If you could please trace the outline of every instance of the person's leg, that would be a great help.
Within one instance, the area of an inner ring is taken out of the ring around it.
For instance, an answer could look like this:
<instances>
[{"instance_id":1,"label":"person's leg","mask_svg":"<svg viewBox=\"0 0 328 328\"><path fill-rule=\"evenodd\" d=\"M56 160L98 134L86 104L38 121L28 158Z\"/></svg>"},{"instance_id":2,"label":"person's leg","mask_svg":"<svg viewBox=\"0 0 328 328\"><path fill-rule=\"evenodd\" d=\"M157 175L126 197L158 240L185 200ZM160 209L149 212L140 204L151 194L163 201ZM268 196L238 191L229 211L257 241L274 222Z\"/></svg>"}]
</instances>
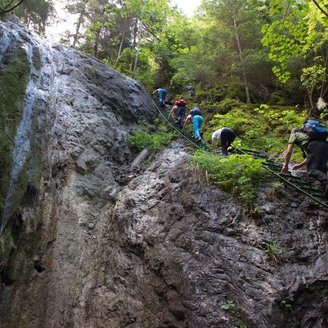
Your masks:
<instances>
[{"instance_id":1,"label":"person's leg","mask_svg":"<svg viewBox=\"0 0 328 328\"><path fill-rule=\"evenodd\" d=\"M201 126L203 122L203 117L199 115L195 115L193 118L194 134L196 141L200 141L201 140L200 131Z\"/></svg>"},{"instance_id":2,"label":"person's leg","mask_svg":"<svg viewBox=\"0 0 328 328\"><path fill-rule=\"evenodd\" d=\"M228 139L229 141L228 136L228 130L224 129L223 129L221 133L221 146L222 152L224 155L228 155L228 143L229 145Z\"/></svg>"},{"instance_id":3,"label":"person's leg","mask_svg":"<svg viewBox=\"0 0 328 328\"><path fill-rule=\"evenodd\" d=\"M197 141L200 137L200 131L199 133L200 126L199 115L195 115L194 117L193 115L192 122L193 124L194 136Z\"/></svg>"},{"instance_id":4,"label":"person's leg","mask_svg":"<svg viewBox=\"0 0 328 328\"><path fill-rule=\"evenodd\" d=\"M183 126L184 119L185 107L179 107L178 118L177 124L180 126L181 129Z\"/></svg>"},{"instance_id":5,"label":"person's leg","mask_svg":"<svg viewBox=\"0 0 328 328\"><path fill-rule=\"evenodd\" d=\"M193 118L193 123L194 137L196 140L200 137L198 123L197 119L195 119L196 117Z\"/></svg>"},{"instance_id":6,"label":"person's leg","mask_svg":"<svg viewBox=\"0 0 328 328\"><path fill-rule=\"evenodd\" d=\"M309 176L319 181L325 189L328 187L327 165L328 157L328 143L321 141L311 141L308 147L307 166L307 172Z\"/></svg>"},{"instance_id":7,"label":"person's leg","mask_svg":"<svg viewBox=\"0 0 328 328\"><path fill-rule=\"evenodd\" d=\"M230 129L228 129L227 140L227 148L230 148L231 146L231 145L235 139L236 138L236 134Z\"/></svg>"},{"instance_id":8,"label":"person's leg","mask_svg":"<svg viewBox=\"0 0 328 328\"><path fill-rule=\"evenodd\" d=\"M222 153L226 155L228 155L228 149L231 145L235 138L235 135L233 131L229 129L223 129L221 133L221 143Z\"/></svg>"}]
</instances>

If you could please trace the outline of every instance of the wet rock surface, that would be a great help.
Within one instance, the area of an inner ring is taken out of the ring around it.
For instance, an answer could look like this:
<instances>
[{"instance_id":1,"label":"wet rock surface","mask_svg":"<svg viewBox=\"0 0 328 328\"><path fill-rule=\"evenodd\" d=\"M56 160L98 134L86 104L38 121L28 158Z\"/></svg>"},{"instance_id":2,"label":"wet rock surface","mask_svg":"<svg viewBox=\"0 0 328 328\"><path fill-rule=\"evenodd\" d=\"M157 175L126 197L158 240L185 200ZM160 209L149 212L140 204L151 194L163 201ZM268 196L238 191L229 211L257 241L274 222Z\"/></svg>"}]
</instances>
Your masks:
<instances>
[{"instance_id":1,"label":"wet rock surface","mask_svg":"<svg viewBox=\"0 0 328 328\"><path fill-rule=\"evenodd\" d=\"M137 155L128 144L128 136L144 121L151 121L157 116L148 93L136 82L117 73L94 59L68 48L48 45L38 40L51 68L45 128L37 132L43 135L43 167L41 185L33 201L22 206L19 213L6 229L16 232L10 238L2 241L2 245L10 243L10 256L1 262L0 315L0 327L35 328L39 327L110 328L132 327L136 328L173 327L181 328L282 327L327 327L328 299L328 274L327 247L328 213L323 208L286 187L276 188L268 181L260 190L252 212L246 212L229 195L206 184L195 170L191 169L186 145L179 140L155 157L151 165L131 173L130 168ZM8 31L19 28L11 24L1 26Z\"/></svg>"}]
</instances>

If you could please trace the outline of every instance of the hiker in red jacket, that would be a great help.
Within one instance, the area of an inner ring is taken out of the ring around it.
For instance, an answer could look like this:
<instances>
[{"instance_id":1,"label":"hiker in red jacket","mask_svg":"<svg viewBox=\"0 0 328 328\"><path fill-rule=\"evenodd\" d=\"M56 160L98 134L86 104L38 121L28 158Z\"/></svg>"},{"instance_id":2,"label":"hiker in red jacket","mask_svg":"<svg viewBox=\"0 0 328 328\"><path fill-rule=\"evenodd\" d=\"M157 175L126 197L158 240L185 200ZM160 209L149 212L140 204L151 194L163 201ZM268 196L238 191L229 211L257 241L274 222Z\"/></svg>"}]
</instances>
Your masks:
<instances>
[{"instance_id":1,"label":"hiker in red jacket","mask_svg":"<svg viewBox=\"0 0 328 328\"><path fill-rule=\"evenodd\" d=\"M175 114L176 122L175 122L181 129L183 128L184 116L186 108L186 102L182 99L178 99L180 100L175 101L174 105L171 110L169 114L169 118L170 117L174 114L173 113Z\"/></svg>"}]
</instances>

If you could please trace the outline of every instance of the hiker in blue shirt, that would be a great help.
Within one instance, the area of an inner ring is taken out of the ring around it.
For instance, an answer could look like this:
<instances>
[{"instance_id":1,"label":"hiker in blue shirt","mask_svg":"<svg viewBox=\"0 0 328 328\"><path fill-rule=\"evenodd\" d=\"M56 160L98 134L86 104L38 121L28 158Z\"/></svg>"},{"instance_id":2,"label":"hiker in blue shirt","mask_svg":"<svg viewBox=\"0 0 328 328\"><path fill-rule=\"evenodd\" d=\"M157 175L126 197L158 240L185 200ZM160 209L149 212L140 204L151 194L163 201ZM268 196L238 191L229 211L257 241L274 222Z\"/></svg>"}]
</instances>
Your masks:
<instances>
[{"instance_id":1,"label":"hiker in blue shirt","mask_svg":"<svg viewBox=\"0 0 328 328\"><path fill-rule=\"evenodd\" d=\"M159 100L161 107L165 108L165 103L166 93L167 95L166 89L162 88L157 88L153 93L153 94L157 92L159 96Z\"/></svg>"}]
</instances>

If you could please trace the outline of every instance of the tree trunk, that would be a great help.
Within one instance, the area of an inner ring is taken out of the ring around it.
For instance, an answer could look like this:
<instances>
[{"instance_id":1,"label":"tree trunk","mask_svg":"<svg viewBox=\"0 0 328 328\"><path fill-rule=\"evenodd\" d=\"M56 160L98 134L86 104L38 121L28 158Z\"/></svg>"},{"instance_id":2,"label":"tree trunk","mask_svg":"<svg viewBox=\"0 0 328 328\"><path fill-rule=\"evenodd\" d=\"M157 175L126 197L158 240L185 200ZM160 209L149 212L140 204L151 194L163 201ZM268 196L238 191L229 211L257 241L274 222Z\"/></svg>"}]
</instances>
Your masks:
<instances>
[{"instance_id":1,"label":"tree trunk","mask_svg":"<svg viewBox=\"0 0 328 328\"><path fill-rule=\"evenodd\" d=\"M132 49L136 49L135 48L137 45L138 29L138 18L136 18L135 21L133 32L133 36ZM135 58L134 58L131 63L130 68L131 71L133 71L135 62Z\"/></svg>"},{"instance_id":2,"label":"tree trunk","mask_svg":"<svg viewBox=\"0 0 328 328\"><path fill-rule=\"evenodd\" d=\"M115 67L117 67L121 54L123 46L123 44L125 37L125 29L122 34L122 35L119 48L117 56L115 62Z\"/></svg>"},{"instance_id":3,"label":"tree trunk","mask_svg":"<svg viewBox=\"0 0 328 328\"><path fill-rule=\"evenodd\" d=\"M94 55L97 59L98 57L98 51L99 43L101 28L98 28L95 32L95 38L94 51Z\"/></svg>"},{"instance_id":4,"label":"tree trunk","mask_svg":"<svg viewBox=\"0 0 328 328\"><path fill-rule=\"evenodd\" d=\"M310 111L308 115L310 116L314 114L313 113L315 112L314 102L313 104L313 90L311 90L307 89L307 92L310 105Z\"/></svg>"},{"instance_id":5,"label":"tree trunk","mask_svg":"<svg viewBox=\"0 0 328 328\"><path fill-rule=\"evenodd\" d=\"M85 17L85 12L87 1L88 0L84 0L81 2L82 6L78 21L77 22L75 34L73 38L73 42L72 46L75 47L78 41L80 29L83 21L84 15Z\"/></svg>"},{"instance_id":6,"label":"tree trunk","mask_svg":"<svg viewBox=\"0 0 328 328\"><path fill-rule=\"evenodd\" d=\"M243 74L244 85L245 87L246 99L247 103L251 103L250 98L248 85L247 76L244 63L242 51L240 42L239 37L237 26L237 22L235 17L233 17L233 21L234 25L235 35L237 43L240 60L241 65Z\"/></svg>"},{"instance_id":7,"label":"tree trunk","mask_svg":"<svg viewBox=\"0 0 328 328\"><path fill-rule=\"evenodd\" d=\"M0 11L0 15L2 15L11 11L12 11L21 4L24 0L20 0L15 3L15 1L13 0L11 1L8 2L10 3L6 3L2 4L1 2Z\"/></svg>"},{"instance_id":8,"label":"tree trunk","mask_svg":"<svg viewBox=\"0 0 328 328\"><path fill-rule=\"evenodd\" d=\"M135 59L134 61L133 72L133 76L134 78L137 69L138 59L140 49L137 48L136 51Z\"/></svg>"}]
</instances>

